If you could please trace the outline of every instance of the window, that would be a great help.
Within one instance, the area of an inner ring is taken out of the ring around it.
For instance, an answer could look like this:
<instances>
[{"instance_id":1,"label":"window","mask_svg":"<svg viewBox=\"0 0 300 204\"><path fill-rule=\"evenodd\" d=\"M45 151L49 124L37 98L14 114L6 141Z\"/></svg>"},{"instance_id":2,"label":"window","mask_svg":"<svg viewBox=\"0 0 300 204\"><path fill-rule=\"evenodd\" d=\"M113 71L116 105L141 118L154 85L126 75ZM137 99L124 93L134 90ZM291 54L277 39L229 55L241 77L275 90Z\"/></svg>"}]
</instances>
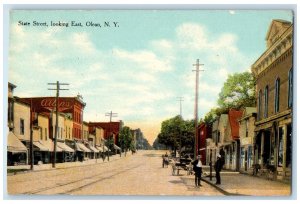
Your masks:
<instances>
[{"instance_id":1,"label":"window","mask_svg":"<svg viewBox=\"0 0 300 204\"><path fill-rule=\"evenodd\" d=\"M249 119L246 119L246 137L248 137L248 133L249 123Z\"/></svg>"},{"instance_id":2,"label":"window","mask_svg":"<svg viewBox=\"0 0 300 204\"><path fill-rule=\"evenodd\" d=\"M24 135L24 119L21 118L20 121L20 135Z\"/></svg>"},{"instance_id":3,"label":"window","mask_svg":"<svg viewBox=\"0 0 300 204\"><path fill-rule=\"evenodd\" d=\"M62 139L63 133L63 128L61 126L61 134L60 135Z\"/></svg>"},{"instance_id":4,"label":"window","mask_svg":"<svg viewBox=\"0 0 300 204\"><path fill-rule=\"evenodd\" d=\"M262 119L261 118L261 108L262 96L262 92L260 89L258 99L258 120Z\"/></svg>"},{"instance_id":5,"label":"window","mask_svg":"<svg viewBox=\"0 0 300 204\"><path fill-rule=\"evenodd\" d=\"M267 118L268 116L268 98L269 90L268 86L265 87L264 96L264 103L265 101L264 106L264 118Z\"/></svg>"},{"instance_id":6,"label":"window","mask_svg":"<svg viewBox=\"0 0 300 204\"><path fill-rule=\"evenodd\" d=\"M275 108L275 112L276 114L279 110L279 106L280 90L280 80L278 77L275 83L275 105L274 103L275 107L273 108Z\"/></svg>"},{"instance_id":7,"label":"window","mask_svg":"<svg viewBox=\"0 0 300 204\"><path fill-rule=\"evenodd\" d=\"M45 140L49 139L48 138L47 128L45 128Z\"/></svg>"},{"instance_id":8,"label":"window","mask_svg":"<svg viewBox=\"0 0 300 204\"><path fill-rule=\"evenodd\" d=\"M288 107L290 108L292 107L293 93L293 81L292 83L293 79L293 72L292 68L291 68L288 74Z\"/></svg>"},{"instance_id":9,"label":"window","mask_svg":"<svg viewBox=\"0 0 300 204\"><path fill-rule=\"evenodd\" d=\"M43 140L43 128L40 128L40 139Z\"/></svg>"}]
</instances>

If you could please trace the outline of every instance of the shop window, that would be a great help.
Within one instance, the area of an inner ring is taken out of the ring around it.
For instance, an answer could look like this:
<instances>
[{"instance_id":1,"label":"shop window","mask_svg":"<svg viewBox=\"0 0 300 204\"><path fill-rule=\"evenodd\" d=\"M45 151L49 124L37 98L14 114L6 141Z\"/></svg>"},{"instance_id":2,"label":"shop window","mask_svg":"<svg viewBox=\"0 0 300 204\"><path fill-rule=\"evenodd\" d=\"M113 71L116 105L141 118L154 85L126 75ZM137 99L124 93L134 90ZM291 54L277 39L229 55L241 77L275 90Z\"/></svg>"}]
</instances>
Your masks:
<instances>
[{"instance_id":1,"label":"shop window","mask_svg":"<svg viewBox=\"0 0 300 204\"><path fill-rule=\"evenodd\" d=\"M281 126L279 129L278 147L278 166L281 167L282 167L283 163L283 129Z\"/></svg>"},{"instance_id":2,"label":"shop window","mask_svg":"<svg viewBox=\"0 0 300 204\"><path fill-rule=\"evenodd\" d=\"M291 163L292 155L292 127L290 123L288 126L287 124L287 137L286 141L287 139L286 144L286 167L290 167Z\"/></svg>"},{"instance_id":3,"label":"shop window","mask_svg":"<svg viewBox=\"0 0 300 204\"><path fill-rule=\"evenodd\" d=\"M278 77L275 83L275 105L274 103L275 107L275 113L279 112L279 107L280 91L280 80Z\"/></svg>"},{"instance_id":4,"label":"shop window","mask_svg":"<svg viewBox=\"0 0 300 204\"><path fill-rule=\"evenodd\" d=\"M293 72L292 68L291 68L288 75L288 107L290 108L292 107L293 93Z\"/></svg>"},{"instance_id":5,"label":"shop window","mask_svg":"<svg viewBox=\"0 0 300 204\"><path fill-rule=\"evenodd\" d=\"M25 129L24 124L24 119L21 118L20 121L20 135L24 135L24 127Z\"/></svg>"}]
</instances>

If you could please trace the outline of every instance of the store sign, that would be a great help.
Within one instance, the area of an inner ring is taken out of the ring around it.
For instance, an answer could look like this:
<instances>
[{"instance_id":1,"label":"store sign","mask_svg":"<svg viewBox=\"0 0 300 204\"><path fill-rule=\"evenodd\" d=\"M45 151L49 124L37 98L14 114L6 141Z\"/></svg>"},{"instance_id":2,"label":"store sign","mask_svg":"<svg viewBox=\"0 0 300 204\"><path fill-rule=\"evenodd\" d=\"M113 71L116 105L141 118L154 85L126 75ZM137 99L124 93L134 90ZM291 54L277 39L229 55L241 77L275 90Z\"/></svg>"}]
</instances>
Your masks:
<instances>
[{"instance_id":1,"label":"store sign","mask_svg":"<svg viewBox=\"0 0 300 204\"><path fill-rule=\"evenodd\" d=\"M51 111L51 110L55 109L56 105L56 98L45 98L41 100L35 105L37 105L41 108L46 109ZM63 111L69 109L71 109L73 106L73 101L68 99L59 99L58 102L58 107L59 111Z\"/></svg>"}]
</instances>

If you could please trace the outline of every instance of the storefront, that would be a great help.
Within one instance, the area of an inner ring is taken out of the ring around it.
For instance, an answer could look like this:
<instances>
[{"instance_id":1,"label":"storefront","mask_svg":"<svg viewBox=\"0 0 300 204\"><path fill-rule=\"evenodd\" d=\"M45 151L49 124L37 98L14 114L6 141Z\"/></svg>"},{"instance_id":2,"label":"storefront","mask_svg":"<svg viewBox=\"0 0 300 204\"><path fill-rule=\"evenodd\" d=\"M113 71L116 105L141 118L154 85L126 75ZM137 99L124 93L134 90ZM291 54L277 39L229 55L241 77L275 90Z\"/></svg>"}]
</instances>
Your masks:
<instances>
[{"instance_id":1,"label":"storefront","mask_svg":"<svg viewBox=\"0 0 300 204\"><path fill-rule=\"evenodd\" d=\"M22 164L28 164L28 151L26 147L17 137L14 133L10 131L8 135L7 148L7 164L8 166Z\"/></svg>"}]
</instances>

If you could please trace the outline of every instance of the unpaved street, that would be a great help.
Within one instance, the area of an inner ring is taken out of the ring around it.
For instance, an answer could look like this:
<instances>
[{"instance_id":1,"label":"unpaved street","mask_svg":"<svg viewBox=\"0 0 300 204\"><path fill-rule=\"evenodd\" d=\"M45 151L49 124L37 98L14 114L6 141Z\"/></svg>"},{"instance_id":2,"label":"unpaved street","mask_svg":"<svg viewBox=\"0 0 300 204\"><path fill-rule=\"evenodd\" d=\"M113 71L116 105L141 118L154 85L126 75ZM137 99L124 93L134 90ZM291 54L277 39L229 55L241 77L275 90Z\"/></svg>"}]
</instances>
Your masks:
<instances>
[{"instance_id":1,"label":"unpaved street","mask_svg":"<svg viewBox=\"0 0 300 204\"><path fill-rule=\"evenodd\" d=\"M115 159L107 163L101 163L90 165L61 169L40 171L27 173L23 173L7 177L7 186L9 194L38 194L45 195L60 194L83 195L208 195L219 196L223 195L213 187L203 181L200 189L194 188L194 183L193 176L187 176L185 171L181 172L181 176L172 176L171 167L167 168L162 168L161 155L166 152L153 150L145 151L140 150L135 154L120 158L116 154Z\"/></svg>"}]
</instances>

